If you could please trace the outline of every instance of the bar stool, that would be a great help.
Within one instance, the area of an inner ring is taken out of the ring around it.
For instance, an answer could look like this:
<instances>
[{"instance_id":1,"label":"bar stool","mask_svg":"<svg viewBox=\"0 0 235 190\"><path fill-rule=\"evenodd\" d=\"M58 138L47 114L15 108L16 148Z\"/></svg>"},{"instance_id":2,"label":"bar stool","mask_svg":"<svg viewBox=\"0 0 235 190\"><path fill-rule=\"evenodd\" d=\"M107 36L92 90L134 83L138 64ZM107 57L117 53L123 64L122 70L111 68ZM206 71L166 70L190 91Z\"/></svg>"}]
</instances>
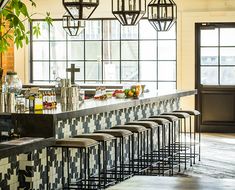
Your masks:
<instances>
[{"instance_id":1,"label":"bar stool","mask_svg":"<svg viewBox=\"0 0 235 190\"><path fill-rule=\"evenodd\" d=\"M177 152L176 149L176 144L177 138L176 134L177 130L177 124L176 122L180 120L178 117L171 115L156 115L148 117L151 118L159 118L166 119L170 122L169 125L169 138L168 136L169 140L170 138L168 147L169 146L166 150L166 151L168 150L169 159L170 158L173 160L169 163L173 164L171 165L172 171L172 176L173 174L173 168L175 163L175 154L179 154L179 162L176 162L176 166L177 164L179 167L179 172L180 170L180 152ZM178 134L178 138L180 139L180 134Z\"/></svg>"},{"instance_id":2,"label":"bar stool","mask_svg":"<svg viewBox=\"0 0 235 190\"><path fill-rule=\"evenodd\" d=\"M138 121L134 121L126 123L125 125L140 125L146 128L147 130L148 128L147 135L147 162L148 166L150 166L150 173L152 174L154 158L153 156L154 150L154 143L155 145L154 139L155 141L153 133L155 129L159 127L157 123L149 121L140 121L136 120ZM150 142L150 153L149 154L149 149L148 148ZM150 154L150 165L149 163L149 156ZM149 135L148 132L148 131L150 131ZM149 140L150 138L150 141Z\"/></svg>"},{"instance_id":3,"label":"bar stool","mask_svg":"<svg viewBox=\"0 0 235 190\"><path fill-rule=\"evenodd\" d=\"M146 152L145 151L145 141L143 138L143 137L147 137L148 134L147 133L148 129L140 125L118 125L111 128L112 129L118 129L116 130L122 129L131 131L133 133L132 138L132 172L135 174L141 174L139 173L146 169L146 166L145 159L143 159L143 157ZM135 140L135 133L137 136L137 173L135 170L135 162L136 162L134 154L135 154L135 148L134 144ZM144 151L144 154L143 153Z\"/></svg>"},{"instance_id":4,"label":"bar stool","mask_svg":"<svg viewBox=\"0 0 235 190\"><path fill-rule=\"evenodd\" d=\"M109 134L115 137L116 137L115 144L115 166L114 170L115 178L117 181L122 181L127 178L128 178L133 175L132 174L130 170L130 168L129 167L127 173L129 174L125 175L126 174L124 162L124 139L128 139L129 153L129 161L131 160L130 155L130 147L131 137L133 134L131 131L122 129L116 130L118 129L105 129L103 130L96 131L93 133L102 133ZM117 141L118 139L120 144L119 149L119 166L117 165L118 155L118 150ZM116 176L119 174L119 177ZM120 168L119 170L117 169Z\"/></svg>"},{"instance_id":5,"label":"bar stool","mask_svg":"<svg viewBox=\"0 0 235 190\"><path fill-rule=\"evenodd\" d=\"M103 185L100 185L104 188L105 188L110 185L116 183L116 179L115 179L110 176L109 178L107 174L108 174L107 167L108 163L108 159L107 157L108 155L107 142L111 142L117 138L109 134L101 133L92 133L90 134L83 134L74 136L74 138L87 138L92 139L97 141L102 145L103 151L103 165L102 169L103 169L101 173L104 175L101 175L101 180L103 180ZM115 160L114 162L116 162Z\"/></svg>"},{"instance_id":6,"label":"bar stool","mask_svg":"<svg viewBox=\"0 0 235 190\"><path fill-rule=\"evenodd\" d=\"M193 134L194 138L193 136L194 142L193 141L194 145L193 143L194 150L194 154L193 152L194 156L193 157L194 163L195 165L196 149L196 129L198 129L198 145L199 143L198 148L199 150L198 151L199 161L201 161L201 130L199 121L200 117L200 112L197 110L177 110L173 112L181 112L189 114L191 116L190 119L190 123L192 122L191 118L194 117L196 120L197 118L196 125L194 125L194 132Z\"/></svg>"},{"instance_id":7,"label":"bar stool","mask_svg":"<svg viewBox=\"0 0 235 190\"><path fill-rule=\"evenodd\" d=\"M61 148L62 148L62 188L65 189L74 189L76 188L85 190L86 189L91 189L92 187L97 189L101 189L100 166L100 143L92 139L84 138L68 138L66 139L60 139L56 140L54 147ZM81 156L80 161L80 178L76 183L72 183L70 179L69 164L69 149L71 148L75 148L79 151ZM89 179L91 176L90 171L90 150L93 148L97 148L98 146L98 184L90 184L94 181ZM66 149L67 159L67 169L68 175L67 182L67 186L65 185L64 168L64 158L63 149ZM85 153L83 159L83 152ZM84 158L84 164L83 162L82 164L83 160ZM83 165L84 167L81 166ZM84 169L84 174L83 172Z\"/></svg>"},{"instance_id":8,"label":"bar stool","mask_svg":"<svg viewBox=\"0 0 235 190\"><path fill-rule=\"evenodd\" d=\"M190 115L186 113L180 112L171 112L167 113L163 113L162 115L170 115L175 116L179 118L180 125L179 129L180 131L179 133L181 134L183 130L182 124L183 124L184 123L184 144L181 138L180 142L178 143L179 147L179 154L180 152L180 151L184 150L184 162L185 166L184 168L186 171L187 167L187 148L188 150L187 143L187 138L186 123L186 119L191 117L190 116ZM190 154L191 155L192 147L191 146L191 138L190 139L190 147L189 145ZM190 135L191 133L191 122L190 124ZM191 166L191 157L190 155L190 164ZM185 122L182 123L182 119ZM181 135L180 135L181 137L183 136ZM189 136L191 137L191 135Z\"/></svg>"},{"instance_id":9,"label":"bar stool","mask_svg":"<svg viewBox=\"0 0 235 190\"><path fill-rule=\"evenodd\" d=\"M140 121L151 121L156 123L161 127L158 127L158 148L157 152L158 164L158 173L160 176L160 165L162 161L162 175L164 175L165 171L167 168L165 166L168 161L168 157L167 157L165 149L166 147L166 126L170 124L170 121L166 119L162 118L144 118L139 120ZM162 128L162 140L160 137L160 128ZM154 158L156 156L155 152L154 154Z\"/></svg>"}]
</instances>

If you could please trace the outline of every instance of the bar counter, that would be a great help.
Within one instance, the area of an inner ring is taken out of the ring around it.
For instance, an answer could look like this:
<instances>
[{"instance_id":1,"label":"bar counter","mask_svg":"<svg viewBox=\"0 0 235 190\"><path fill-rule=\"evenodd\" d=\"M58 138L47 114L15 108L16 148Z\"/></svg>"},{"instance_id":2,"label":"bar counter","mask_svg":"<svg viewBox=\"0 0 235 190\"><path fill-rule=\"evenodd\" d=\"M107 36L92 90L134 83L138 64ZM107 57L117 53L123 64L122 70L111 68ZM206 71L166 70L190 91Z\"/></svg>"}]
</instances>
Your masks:
<instances>
[{"instance_id":1,"label":"bar counter","mask_svg":"<svg viewBox=\"0 0 235 190\"><path fill-rule=\"evenodd\" d=\"M77 104L70 107L66 107L59 104L55 110L46 110L42 112L30 113L8 113L0 114L0 129L1 133L9 133L13 130L22 137L31 137L44 138L45 140L32 145L27 152L27 146L19 148L18 151L12 151L14 147L1 147L5 152L9 148L9 151L4 159L1 155L0 162L0 188L13 189L20 188L25 189L46 189L46 180L47 172L46 165L49 165L49 189L56 189L61 187L61 172L63 169L61 163L62 158L61 149L50 147L48 153L44 147L53 145L49 139L53 138L57 139L71 137L85 133L91 133L97 130L106 129L116 125L139 119L148 117L152 115L156 115L178 109L180 108L180 97L195 95L197 90L170 90L165 91L158 91L146 93L141 96L137 99L119 99L113 98L105 100L86 100L82 103ZM71 160L77 161L71 172L71 178L78 178L79 173L75 171L79 168L79 159L76 151L70 150ZM94 156L94 164L96 161L95 154ZM109 149L112 150L112 144ZM8 168L6 171L4 168Z\"/></svg>"},{"instance_id":2,"label":"bar counter","mask_svg":"<svg viewBox=\"0 0 235 190\"><path fill-rule=\"evenodd\" d=\"M57 109L53 110L46 110L42 112L32 113L11 113L12 122L16 128L16 132L22 136L41 137L45 138L50 137L62 138L76 135L78 131L82 130L82 133L86 132L87 133L103 128L109 128L115 124L119 124L140 118L137 114L139 111L145 109L143 117L147 117L147 115L159 112L160 107L164 104L171 104L172 107L179 106L173 104L179 104L179 98L186 96L195 95L197 91L195 90L185 90L179 91L173 90L169 91L158 91L146 93L141 96L137 99L121 99L113 98L105 100L86 100L82 103L75 104L69 107L58 104ZM64 130L67 125L73 126L68 129ZM119 117L124 114L125 118ZM92 127L90 124L92 120L93 122ZM107 122L100 122L105 120ZM113 122L115 119L117 123Z\"/></svg>"}]
</instances>

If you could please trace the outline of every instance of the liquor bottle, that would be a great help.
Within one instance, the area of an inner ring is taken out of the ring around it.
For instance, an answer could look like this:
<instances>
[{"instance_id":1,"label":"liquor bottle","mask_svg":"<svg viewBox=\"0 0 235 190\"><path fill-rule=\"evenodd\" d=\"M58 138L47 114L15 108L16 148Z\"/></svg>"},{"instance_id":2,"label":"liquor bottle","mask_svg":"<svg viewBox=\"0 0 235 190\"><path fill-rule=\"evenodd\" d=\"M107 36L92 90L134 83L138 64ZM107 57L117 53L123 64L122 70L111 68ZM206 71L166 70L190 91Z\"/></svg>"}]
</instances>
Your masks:
<instances>
[{"instance_id":1,"label":"liquor bottle","mask_svg":"<svg viewBox=\"0 0 235 190\"><path fill-rule=\"evenodd\" d=\"M55 108L56 108L57 103L56 100L56 94L54 90L52 92L52 99L53 99L52 103L52 107Z\"/></svg>"},{"instance_id":2,"label":"liquor bottle","mask_svg":"<svg viewBox=\"0 0 235 190\"><path fill-rule=\"evenodd\" d=\"M35 104L34 109L37 110L43 110L43 101L41 92L38 92L35 96Z\"/></svg>"},{"instance_id":3,"label":"liquor bottle","mask_svg":"<svg viewBox=\"0 0 235 190\"><path fill-rule=\"evenodd\" d=\"M52 95L50 91L48 91L47 96L47 109L51 109L52 107Z\"/></svg>"},{"instance_id":4,"label":"liquor bottle","mask_svg":"<svg viewBox=\"0 0 235 190\"><path fill-rule=\"evenodd\" d=\"M30 94L29 97L29 111L34 111L35 99L34 94Z\"/></svg>"},{"instance_id":5,"label":"liquor bottle","mask_svg":"<svg viewBox=\"0 0 235 190\"><path fill-rule=\"evenodd\" d=\"M45 110L46 106L46 102L47 104L46 99L47 99L46 96L46 92L44 90L43 95L43 107Z\"/></svg>"}]
</instances>

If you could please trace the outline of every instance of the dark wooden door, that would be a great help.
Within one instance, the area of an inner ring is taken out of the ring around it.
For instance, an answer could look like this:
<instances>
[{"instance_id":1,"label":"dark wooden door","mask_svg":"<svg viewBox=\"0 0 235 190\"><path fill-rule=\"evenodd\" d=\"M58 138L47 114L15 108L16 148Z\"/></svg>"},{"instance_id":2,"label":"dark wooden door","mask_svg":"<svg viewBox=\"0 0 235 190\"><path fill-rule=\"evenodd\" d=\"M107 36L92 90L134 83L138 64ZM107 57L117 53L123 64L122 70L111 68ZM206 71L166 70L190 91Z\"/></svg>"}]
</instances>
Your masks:
<instances>
[{"instance_id":1,"label":"dark wooden door","mask_svg":"<svg viewBox=\"0 0 235 190\"><path fill-rule=\"evenodd\" d=\"M235 23L198 23L195 25L196 31L196 87L198 90L198 94L196 98L196 107L202 113L200 123L202 132L235 132Z\"/></svg>"}]
</instances>

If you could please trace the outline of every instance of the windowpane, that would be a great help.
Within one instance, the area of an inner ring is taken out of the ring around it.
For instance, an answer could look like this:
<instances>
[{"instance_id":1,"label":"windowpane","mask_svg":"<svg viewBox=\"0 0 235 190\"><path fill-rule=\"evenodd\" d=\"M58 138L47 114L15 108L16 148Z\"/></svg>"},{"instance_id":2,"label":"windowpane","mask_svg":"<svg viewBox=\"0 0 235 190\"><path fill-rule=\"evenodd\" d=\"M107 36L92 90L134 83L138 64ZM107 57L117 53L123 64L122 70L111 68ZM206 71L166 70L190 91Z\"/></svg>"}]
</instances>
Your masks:
<instances>
[{"instance_id":1,"label":"windowpane","mask_svg":"<svg viewBox=\"0 0 235 190\"><path fill-rule=\"evenodd\" d=\"M218 29L212 29L210 30L201 30L201 46L218 46Z\"/></svg>"},{"instance_id":2,"label":"windowpane","mask_svg":"<svg viewBox=\"0 0 235 190\"><path fill-rule=\"evenodd\" d=\"M235 38L234 36L235 32L235 28L221 28L220 31L220 45L223 46L235 46Z\"/></svg>"},{"instance_id":3,"label":"windowpane","mask_svg":"<svg viewBox=\"0 0 235 190\"><path fill-rule=\"evenodd\" d=\"M120 58L120 42L118 41L104 41L103 44L103 59L106 60L119 60Z\"/></svg>"},{"instance_id":4,"label":"windowpane","mask_svg":"<svg viewBox=\"0 0 235 190\"><path fill-rule=\"evenodd\" d=\"M159 82L158 84L158 88L159 90L163 90L176 89L176 83L174 82Z\"/></svg>"},{"instance_id":5,"label":"windowpane","mask_svg":"<svg viewBox=\"0 0 235 190\"><path fill-rule=\"evenodd\" d=\"M50 65L50 80L55 80L57 77L62 78L66 78L66 62L51 62Z\"/></svg>"},{"instance_id":6,"label":"windowpane","mask_svg":"<svg viewBox=\"0 0 235 190\"><path fill-rule=\"evenodd\" d=\"M85 59L88 60L100 60L101 58L101 42L99 41L86 41L85 44L85 52L86 56Z\"/></svg>"},{"instance_id":7,"label":"windowpane","mask_svg":"<svg viewBox=\"0 0 235 190\"><path fill-rule=\"evenodd\" d=\"M85 34L86 40L101 40L101 21L88 20L90 21L86 21Z\"/></svg>"},{"instance_id":8,"label":"windowpane","mask_svg":"<svg viewBox=\"0 0 235 190\"><path fill-rule=\"evenodd\" d=\"M234 85L235 83L235 67L221 67L220 70L221 76L220 74L220 79L221 85Z\"/></svg>"},{"instance_id":9,"label":"windowpane","mask_svg":"<svg viewBox=\"0 0 235 190\"><path fill-rule=\"evenodd\" d=\"M162 40L158 42L158 59L161 60L176 60L176 44L175 40Z\"/></svg>"},{"instance_id":10,"label":"windowpane","mask_svg":"<svg viewBox=\"0 0 235 190\"><path fill-rule=\"evenodd\" d=\"M156 90L157 88L157 82L141 82L141 84L145 85L144 91L145 89L145 91L149 90L151 93L152 90Z\"/></svg>"},{"instance_id":11,"label":"windowpane","mask_svg":"<svg viewBox=\"0 0 235 190\"><path fill-rule=\"evenodd\" d=\"M100 62L95 61L93 62L86 62L86 80L102 80L102 71Z\"/></svg>"},{"instance_id":12,"label":"windowpane","mask_svg":"<svg viewBox=\"0 0 235 190\"><path fill-rule=\"evenodd\" d=\"M40 35L38 37L34 35L33 36L33 40L37 41L38 40L49 40L49 27L47 23L43 21L36 21L38 22L33 22L33 27L38 25L39 23L40 31Z\"/></svg>"},{"instance_id":13,"label":"windowpane","mask_svg":"<svg viewBox=\"0 0 235 190\"><path fill-rule=\"evenodd\" d=\"M216 67L205 67L201 66L201 84L206 85L218 85L218 68Z\"/></svg>"},{"instance_id":14,"label":"windowpane","mask_svg":"<svg viewBox=\"0 0 235 190\"><path fill-rule=\"evenodd\" d=\"M221 48L220 51L220 64L223 65L235 65L235 48Z\"/></svg>"},{"instance_id":15,"label":"windowpane","mask_svg":"<svg viewBox=\"0 0 235 190\"><path fill-rule=\"evenodd\" d=\"M77 40L84 40L85 30L84 30L77 36L72 36L68 35L68 40L72 40L70 41Z\"/></svg>"},{"instance_id":16,"label":"windowpane","mask_svg":"<svg viewBox=\"0 0 235 190\"><path fill-rule=\"evenodd\" d=\"M121 26L121 39L138 39L138 25L134 26Z\"/></svg>"},{"instance_id":17,"label":"windowpane","mask_svg":"<svg viewBox=\"0 0 235 190\"><path fill-rule=\"evenodd\" d=\"M138 58L138 42L136 41L122 41L121 44L121 59L124 60L137 60Z\"/></svg>"},{"instance_id":18,"label":"windowpane","mask_svg":"<svg viewBox=\"0 0 235 190\"><path fill-rule=\"evenodd\" d=\"M134 61L130 62L131 61L127 62L122 62L121 64L122 78L120 79L125 80L138 80L138 63Z\"/></svg>"},{"instance_id":19,"label":"windowpane","mask_svg":"<svg viewBox=\"0 0 235 190\"><path fill-rule=\"evenodd\" d=\"M157 58L157 41L140 41L140 60L156 60Z\"/></svg>"},{"instance_id":20,"label":"windowpane","mask_svg":"<svg viewBox=\"0 0 235 190\"><path fill-rule=\"evenodd\" d=\"M140 61L140 80L152 80L156 81L157 79L157 62L155 61Z\"/></svg>"},{"instance_id":21,"label":"windowpane","mask_svg":"<svg viewBox=\"0 0 235 190\"><path fill-rule=\"evenodd\" d=\"M109 80L114 80L119 81L120 79L120 62L118 61L104 61L104 72L103 70L104 76L104 80L111 81Z\"/></svg>"},{"instance_id":22,"label":"windowpane","mask_svg":"<svg viewBox=\"0 0 235 190\"><path fill-rule=\"evenodd\" d=\"M140 20L140 39L156 39L157 37L157 33L155 29L153 27L148 20Z\"/></svg>"},{"instance_id":23,"label":"windowpane","mask_svg":"<svg viewBox=\"0 0 235 190\"><path fill-rule=\"evenodd\" d=\"M50 26L50 36L51 40L66 40L66 33L62 26L62 22L61 21L59 22L53 22L53 26Z\"/></svg>"},{"instance_id":24,"label":"windowpane","mask_svg":"<svg viewBox=\"0 0 235 190\"><path fill-rule=\"evenodd\" d=\"M176 79L176 62L172 61L159 61L158 64L158 80L169 81L175 81Z\"/></svg>"},{"instance_id":25,"label":"windowpane","mask_svg":"<svg viewBox=\"0 0 235 190\"><path fill-rule=\"evenodd\" d=\"M71 41L73 42L68 42L68 59L71 60L83 60L84 58L84 42L82 41Z\"/></svg>"},{"instance_id":26,"label":"windowpane","mask_svg":"<svg viewBox=\"0 0 235 190\"><path fill-rule=\"evenodd\" d=\"M75 75L75 80L84 80L84 62L79 62L71 61L73 62L68 62L68 68L71 68L71 64L75 64L75 68L79 68L80 70L80 72L76 72ZM71 73L69 71L67 74L69 78L71 77Z\"/></svg>"},{"instance_id":27,"label":"windowpane","mask_svg":"<svg viewBox=\"0 0 235 190\"><path fill-rule=\"evenodd\" d=\"M49 80L49 62L33 62L33 80Z\"/></svg>"},{"instance_id":28,"label":"windowpane","mask_svg":"<svg viewBox=\"0 0 235 190\"><path fill-rule=\"evenodd\" d=\"M104 40L119 40L120 36L120 25L118 21L116 20L104 20L103 23L103 36Z\"/></svg>"},{"instance_id":29,"label":"windowpane","mask_svg":"<svg viewBox=\"0 0 235 190\"><path fill-rule=\"evenodd\" d=\"M218 65L218 48L201 48L201 65Z\"/></svg>"},{"instance_id":30,"label":"windowpane","mask_svg":"<svg viewBox=\"0 0 235 190\"><path fill-rule=\"evenodd\" d=\"M65 60L66 58L66 42L51 42L50 45L50 54L51 54L50 56L52 60Z\"/></svg>"},{"instance_id":31,"label":"windowpane","mask_svg":"<svg viewBox=\"0 0 235 190\"><path fill-rule=\"evenodd\" d=\"M169 31L159 32L158 33L158 38L161 39L176 39L176 25L173 25Z\"/></svg>"},{"instance_id":32,"label":"windowpane","mask_svg":"<svg viewBox=\"0 0 235 190\"><path fill-rule=\"evenodd\" d=\"M47 42L34 42L32 48L33 46L33 57L32 55L33 60L49 60L49 43Z\"/></svg>"}]
</instances>

